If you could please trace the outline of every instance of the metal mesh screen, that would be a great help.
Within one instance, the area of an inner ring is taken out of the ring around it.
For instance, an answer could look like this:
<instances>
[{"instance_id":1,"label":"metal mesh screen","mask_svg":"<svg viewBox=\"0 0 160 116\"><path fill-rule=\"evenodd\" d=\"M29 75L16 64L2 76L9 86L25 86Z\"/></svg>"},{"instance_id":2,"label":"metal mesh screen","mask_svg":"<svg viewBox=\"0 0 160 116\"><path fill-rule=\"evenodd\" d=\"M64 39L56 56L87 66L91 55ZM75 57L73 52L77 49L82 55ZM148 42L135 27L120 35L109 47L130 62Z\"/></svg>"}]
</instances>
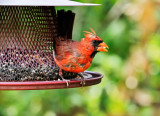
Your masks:
<instances>
[{"instance_id":1,"label":"metal mesh screen","mask_svg":"<svg viewBox=\"0 0 160 116\"><path fill-rule=\"evenodd\" d=\"M0 6L0 81L17 80L35 80L37 79L44 80L48 78L54 78L53 70L54 63L52 54L53 46L53 39L56 35L56 13L54 7L50 7L30 6L31 7L25 6Z\"/></svg>"},{"instance_id":2,"label":"metal mesh screen","mask_svg":"<svg viewBox=\"0 0 160 116\"><path fill-rule=\"evenodd\" d=\"M55 14L54 7L37 7L39 6L33 7L11 7L3 6L1 7L0 8L0 43L1 41L0 49L4 49L8 47L12 48L16 47L24 49L28 49L35 50L37 49L43 51L51 52L52 48L53 49L52 45L53 43L52 39L55 35Z\"/></svg>"}]
</instances>

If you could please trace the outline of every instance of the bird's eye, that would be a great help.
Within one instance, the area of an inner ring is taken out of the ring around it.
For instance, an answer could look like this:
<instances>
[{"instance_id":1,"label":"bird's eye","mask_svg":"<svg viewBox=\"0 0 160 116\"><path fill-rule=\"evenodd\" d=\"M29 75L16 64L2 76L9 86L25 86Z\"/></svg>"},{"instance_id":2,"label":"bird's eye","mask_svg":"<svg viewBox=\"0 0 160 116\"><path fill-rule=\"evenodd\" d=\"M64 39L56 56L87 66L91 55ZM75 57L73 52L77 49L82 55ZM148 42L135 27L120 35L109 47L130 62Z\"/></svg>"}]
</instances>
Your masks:
<instances>
[{"instance_id":1,"label":"bird's eye","mask_svg":"<svg viewBox=\"0 0 160 116\"><path fill-rule=\"evenodd\" d=\"M99 44L103 42L104 41L100 41L98 42Z\"/></svg>"},{"instance_id":2,"label":"bird's eye","mask_svg":"<svg viewBox=\"0 0 160 116\"><path fill-rule=\"evenodd\" d=\"M96 43L96 40L93 40L92 43Z\"/></svg>"}]
</instances>

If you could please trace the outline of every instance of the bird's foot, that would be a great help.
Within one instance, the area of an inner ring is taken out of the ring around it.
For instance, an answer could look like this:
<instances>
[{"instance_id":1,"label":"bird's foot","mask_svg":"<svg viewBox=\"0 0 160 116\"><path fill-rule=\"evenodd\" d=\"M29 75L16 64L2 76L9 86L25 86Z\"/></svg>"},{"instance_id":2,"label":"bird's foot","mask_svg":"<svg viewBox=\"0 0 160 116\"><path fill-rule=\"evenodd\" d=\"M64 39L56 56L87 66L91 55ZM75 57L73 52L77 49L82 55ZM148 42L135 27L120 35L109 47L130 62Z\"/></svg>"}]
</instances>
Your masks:
<instances>
[{"instance_id":1,"label":"bird's foot","mask_svg":"<svg viewBox=\"0 0 160 116\"><path fill-rule=\"evenodd\" d=\"M70 81L70 80L63 79L65 80L62 81L66 81L67 87L69 87Z\"/></svg>"},{"instance_id":2,"label":"bird's foot","mask_svg":"<svg viewBox=\"0 0 160 116\"><path fill-rule=\"evenodd\" d=\"M82 86L86 86L84 85L86 84L84 79L81 79L80 85L81 84Z\"/></svg>"},{"instance_id":3,"label":"bird's foot","mask_svg":"<svg viewBox=\"0 0 160 116\"><path fill-rule=\"evenodd\" d=\"M86 82L85 84L85 80L84 77L82 73L78 73L78 76L81 77L81 82L79 83L83 86L85 86Z\"/></svg>"},{"instance_id":4,"label":"bird's foot","mask_svg":"<svg viewBox=\"0 0 160 116\"><path fill-rule=\"evenodd\" d=\"M71 80L67 80L62 77L64 76L60 76L62 81L65 81L67 85L67 87L69 87L70 81Z\"/></svg>"},{"instance_id":5,"label":"bird's foot","mask_svg":"<svg viewBox=\"0 0 160 116\"><path fill-rule=\"evenodd\" d=\"M59 75L61 80L66 82L67 86L68 89L70 82L70 80L68 80L64 79L62 69L59 70Z\"/></svg>"}]
</instances>

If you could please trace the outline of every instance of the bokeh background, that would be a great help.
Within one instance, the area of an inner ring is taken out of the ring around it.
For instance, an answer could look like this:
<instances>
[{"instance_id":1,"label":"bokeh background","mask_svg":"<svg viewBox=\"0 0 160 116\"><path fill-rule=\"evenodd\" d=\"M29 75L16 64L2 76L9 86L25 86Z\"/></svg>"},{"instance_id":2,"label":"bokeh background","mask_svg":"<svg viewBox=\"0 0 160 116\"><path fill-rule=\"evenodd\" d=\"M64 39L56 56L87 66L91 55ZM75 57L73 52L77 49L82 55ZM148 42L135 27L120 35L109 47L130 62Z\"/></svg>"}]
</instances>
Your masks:
<instances>
[{"instance_id":1,"label":"bokeh background","mask_svg":"<svg viewBox=\"0 0 160 116\"><path fill-rule=\"evenodd\" d=\"M63 9L75 11L76 15L73 38L76 40L83 38L83 31L89 31L90 26L94 29L99 37L101 37L110 48L108 53L98 53L94 59L92 66L87 70L101 73L105 76L100 84L88 87L70 89L52 90L17 91L0 91L0 116L159 116L160 114L160 27L159 29L160 21L160 1L156 0L80 0L75 0L75 1L96 3L103 4L100 6L84 7L56 7L56 9Z\"/></svg>"}]
</instances>

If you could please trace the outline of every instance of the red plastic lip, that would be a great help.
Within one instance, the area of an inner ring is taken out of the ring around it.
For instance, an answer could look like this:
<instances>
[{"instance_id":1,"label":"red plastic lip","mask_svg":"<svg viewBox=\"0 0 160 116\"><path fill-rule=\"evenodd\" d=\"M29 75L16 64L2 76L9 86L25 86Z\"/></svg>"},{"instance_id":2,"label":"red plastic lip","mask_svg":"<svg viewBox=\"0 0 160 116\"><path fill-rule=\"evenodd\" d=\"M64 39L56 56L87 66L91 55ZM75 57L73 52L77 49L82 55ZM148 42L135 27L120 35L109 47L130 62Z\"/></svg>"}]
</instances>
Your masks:
<instances>
[{"instance_id":1,"label":"red plastic lip","mask_svg":"<svg viewBox=\"0 0 160 116\"><path fill-rule=\"evenodd\" d=\"M82 87L82 85L80 84L81 80L77 80L73 79L75 80L70 80L68 88L66 82L64 81L35 81L19 82L0 82L0 90L36 90L53 89L58 89L71 88ZM83 87L85 86L89 86L94 85L100 83L103 76L102 74L88 71L86 71L84 72L93 76L90 78L86 78L85 81L85 85Z\"/></svg>"}]
</instances>

